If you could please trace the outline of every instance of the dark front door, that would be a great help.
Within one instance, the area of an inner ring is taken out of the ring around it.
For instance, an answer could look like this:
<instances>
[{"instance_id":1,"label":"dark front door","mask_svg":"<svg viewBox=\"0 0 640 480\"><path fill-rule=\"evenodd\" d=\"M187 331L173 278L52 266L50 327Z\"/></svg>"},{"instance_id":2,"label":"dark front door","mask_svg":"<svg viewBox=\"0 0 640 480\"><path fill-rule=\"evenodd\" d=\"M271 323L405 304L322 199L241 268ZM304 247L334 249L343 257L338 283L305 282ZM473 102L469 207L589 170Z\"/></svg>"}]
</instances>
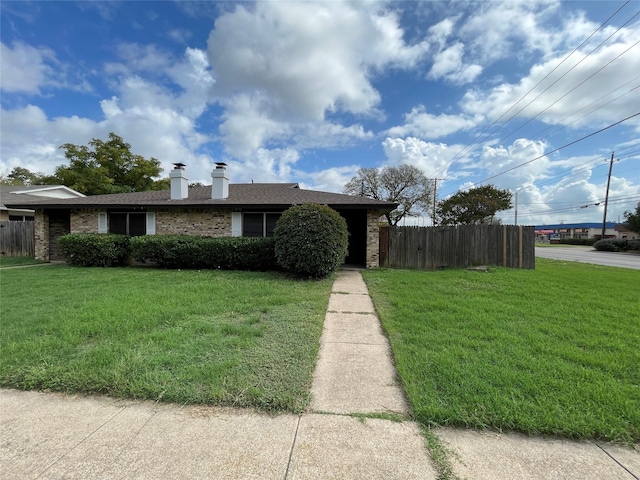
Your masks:
<instances>
[{"instance_id":1,"label":"dark front door","mask_svg":"<svg viewBox=\"0 0 640 480\"><path fill-rule=\"evenodd\" d=\"M345 262L346 264L362 266L366 265L367 231L367 214L366 210L337 210L346 221L349 233L349 242L348 253Z\"/></svg>"},{"instance_id":2,"label":"dark front door","mask_svg":"<svg viewBox=\"0 0 640 480\"><path fill-rule=\"evenodd\" d=\"M51 211L49 214L49 258L51 261L58 260L63 260L64 258L59 250L57 240L61 236L70 233L70 211Z\"/></svg>"}]
</instances>

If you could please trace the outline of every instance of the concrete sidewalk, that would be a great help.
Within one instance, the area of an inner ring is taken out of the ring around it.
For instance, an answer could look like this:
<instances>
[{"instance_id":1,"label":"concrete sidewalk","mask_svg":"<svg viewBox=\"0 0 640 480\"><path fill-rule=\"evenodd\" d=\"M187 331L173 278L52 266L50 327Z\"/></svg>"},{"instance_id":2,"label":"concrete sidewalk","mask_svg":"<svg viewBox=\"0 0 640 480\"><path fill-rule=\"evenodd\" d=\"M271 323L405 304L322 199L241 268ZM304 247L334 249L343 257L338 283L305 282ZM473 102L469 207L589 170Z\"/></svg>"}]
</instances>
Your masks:
<instances>
[{"instance_id":1,"label":"concrete sidewalk","mask_svg":"<svg viewBox=\"0 0 640 480\"><path fill-rule=\"evenodd\" d=\"M249 411L197 406L184 406L117 400L108 398L0 390L0 478L23 479L167 479L180 478L235 479L437 479L439 474L431 461L418 425L409 420L408 404L396 378L389 347L359 271L342 271L334 283L322 336L318 363L313 379L311 411L303 415L264 415ZM640 475L640 452L616 446L451 429L439 429L434 432L445 445L456 476L472 479L637 479ZM367 418L367 414L388 414L404 421Z\"/></svg>"}]
</instances>

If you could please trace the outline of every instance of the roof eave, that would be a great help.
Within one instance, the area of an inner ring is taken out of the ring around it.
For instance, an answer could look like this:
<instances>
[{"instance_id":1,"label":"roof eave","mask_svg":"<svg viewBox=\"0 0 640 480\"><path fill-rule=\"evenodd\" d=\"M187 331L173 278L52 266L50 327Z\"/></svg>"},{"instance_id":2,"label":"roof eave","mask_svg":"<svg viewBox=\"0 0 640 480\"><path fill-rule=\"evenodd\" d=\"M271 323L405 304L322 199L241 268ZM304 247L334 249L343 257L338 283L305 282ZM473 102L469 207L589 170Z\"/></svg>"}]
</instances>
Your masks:
<instances>
[{"instance_id":1,"label":"roof eave","mask_svg":"<svg viewBox=\"0 0 640 480\"><path fill-rule=\"evenodd\" d=\"M58 203L36 204L19 204L13 203L5 206L13 209L24 208L31 210L48 209L54 210L75 209L94 209L137 208L209 208L232 209L258 209L262 208L277 209L285 209L290 207L296 203L239 203L235 202L223 203L189 203L177 201L170 201L162 203L152 203L130 204L115 203L111 204L102 203L98 204L85 203L79 204ZM372 204L364 203L360 204L340 203L332 203L323 203L334 209L353 210L364 209L379 210L385 212L389 212L398 207L398 204Z\"/></svg>"}]
</instances>

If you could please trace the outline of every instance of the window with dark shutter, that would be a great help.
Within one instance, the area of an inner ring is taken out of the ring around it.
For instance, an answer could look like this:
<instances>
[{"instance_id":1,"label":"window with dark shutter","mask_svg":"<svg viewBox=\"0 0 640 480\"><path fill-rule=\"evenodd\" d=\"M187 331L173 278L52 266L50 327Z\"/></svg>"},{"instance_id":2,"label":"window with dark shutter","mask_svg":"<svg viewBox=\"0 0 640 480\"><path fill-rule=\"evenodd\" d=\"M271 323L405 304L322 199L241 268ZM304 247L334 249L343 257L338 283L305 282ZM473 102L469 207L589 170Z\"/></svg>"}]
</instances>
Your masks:
<instances>
[{"instance_id":1,"label":"window with dark shutter","mask_svg":"<svg viewBox=\"0 0 640 480\"><path fill-rule=\"evenodd\" d=\"M242 235L246 237L272 237L276 222L281 215L281 212L273 213L265 213L249 212L247 213L243 213L242 220Z\"/></svg>"},{"instance_id":2,"label":"window with dark shutter","mask_svg":"<svg viewBox=\"0 0 640 480\"><path fill-rule=\"evenodd\" d=\"M109 233L133 236L139 236L146 235L147 231L147 214L138 212L115 212L109 214Z\"/></svg>"},{"instance_id":3,"label":"window with dark shutter","mask_svg":"<svg viewBox=\"0 0 640 480\"><path fill-rule=\"evenodd\" d=\"M127 213L112 213L109 217L109 233L116 234L127 235Z\"/></svg>"},{"instance_id":4,"label":"window with dark shutter","mask_svg":"<svg viewBox=\"0 0 640 480\"><path fill-rule=\"evenodd\" d=\"M146 213L128 213L128 235L133 236L141 236L146 234Z\"/></svg>"},{"instance_id":5,"label":"window with dark shutter","mask_svg":"<svg viewBox=\"0 0 640 480\"><path fill-rule=\"evenodd\" d=\"M263 237L263 213L245 213L243 216L243 236L248 237Z\"/></svg>"}]
</instances>

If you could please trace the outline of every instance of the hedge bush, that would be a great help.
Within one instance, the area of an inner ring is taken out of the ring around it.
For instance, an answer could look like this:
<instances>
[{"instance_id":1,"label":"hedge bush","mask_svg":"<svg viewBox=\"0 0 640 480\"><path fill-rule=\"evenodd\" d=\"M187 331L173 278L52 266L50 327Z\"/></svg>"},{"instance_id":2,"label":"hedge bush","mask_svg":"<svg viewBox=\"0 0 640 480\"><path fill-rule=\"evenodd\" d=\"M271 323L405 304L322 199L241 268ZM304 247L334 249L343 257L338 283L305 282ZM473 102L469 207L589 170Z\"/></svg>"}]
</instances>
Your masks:
<instances>
[{"instance_id":1,"label":"hedge bush","mask_svg":"<svg viewBox=\"0 0 640 480\"><path fill-rule=\"evenodd\" d=\"M275 241L271 238L226 237L218 238L181 235L155 235L135 237L130 240L132 257L138 262L154 264L162 268L203 269L256 270L261 271L276 269L276 263L274 249Z\"/></svg>"},{"instance_id":2,"label":"hedge bush","mask_svg":"<svg viewBox=\"0 0 640 480\"><path fill-rule=\"evenodd\" d=\"M76 233L60 236L57 240L58 246L68 264L72 265L88 267L111 267L120 266L126 264L130 252L129 239L126 235L106 234Z\"/></svg>"},{"instance_id":3,"label":"hedge bush","mask_svg":"<svg viewBox=\"0 0 640 480\"><path fill-rule=\"evenodd\" d=\"M304 204L291 207L283 213L276 223L274 231L275 245L275 253L278 264L286 270L297 275L316 278L324 278L339 268L346 258L348 243L348 232L345 219L334 210L327 206L312 204Z\"/></svg>"},{"instance_id":4,"label":"hedge bush","mask_svg":"<svg viewBox=\"0 0 640 480\"><path fill-rule=\"evenodd\" d=\"M575 245L579 245L592 246L596 242L596 238L577 239L579 238L566 238L564 239L560 239L559 243L562 244Z\"/></svg>"},{"instance_id":5,"label":"hedge bush","mask_svg":"<svg viewBox=\"0 0 640 480\"><path fill-rule=\"evenodd\" d=\"M622 251L635 250L640 250L640 240L619 239L613 238L596 241L593 246L596 250L603 251L618 252Z\"/></svg>"}]
</instances>

